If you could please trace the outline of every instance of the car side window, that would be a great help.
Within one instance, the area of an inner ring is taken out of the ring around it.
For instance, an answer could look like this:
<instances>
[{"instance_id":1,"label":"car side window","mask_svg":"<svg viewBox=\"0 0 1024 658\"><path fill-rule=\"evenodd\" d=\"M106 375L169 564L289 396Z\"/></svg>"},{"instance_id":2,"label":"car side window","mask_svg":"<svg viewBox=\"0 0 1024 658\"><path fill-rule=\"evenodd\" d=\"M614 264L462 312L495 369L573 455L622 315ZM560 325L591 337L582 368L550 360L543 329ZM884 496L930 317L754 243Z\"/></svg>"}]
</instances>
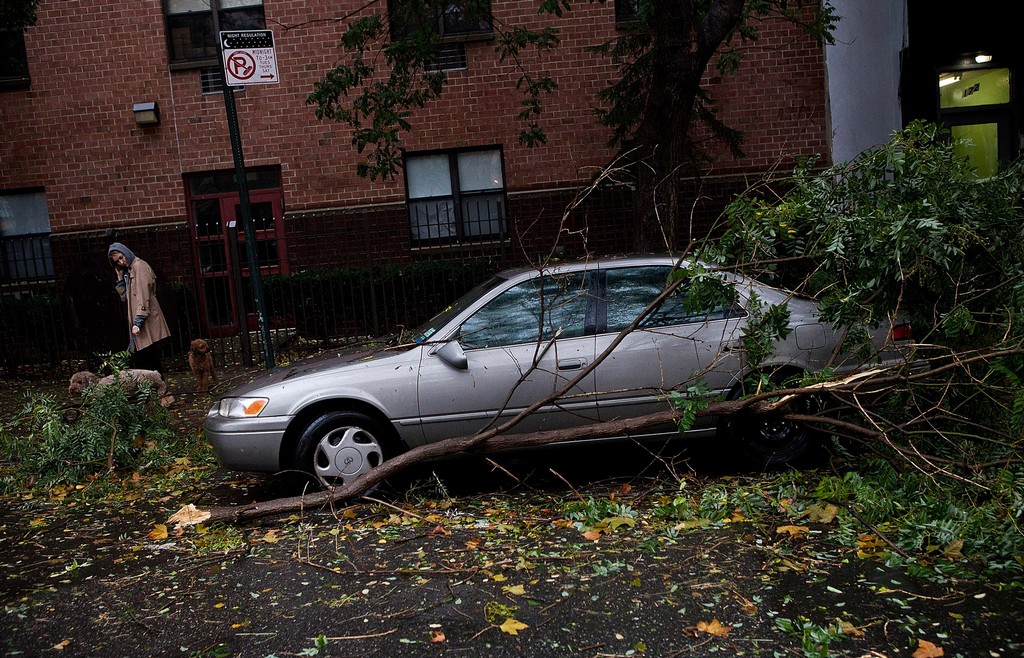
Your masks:
<instances>
[{"instance_id":1,"label":"car side window","mask_svg":"<svg viewBox=\"0 0 1024 658\"><path fill-rule=\"evenodd\" d=\"M658 297L666 287L671 268L666 266L641 267L609 269L605 271L606 328L607 332L620 332L632 323L638 315ZM639 325L642 329L718 320L744 314L733 292L733 299L718 299L708 307L694 307L693 300L688 300L689 286L684 282Z\"/></svg>"},{"instance_id":2,"label":"car side window","mask_svg":"<svg viewBox=\"0 0 1024 658\"><path fill-rule=\"evenodd\" d=\"M582 336L585 330L588 293L584 272L563 275L538 277L517 285L502 293L463 323L459 336L460 343L467 348L495 347L549 340L561 328L560 339Z\"/></svg>"}]
</instances>

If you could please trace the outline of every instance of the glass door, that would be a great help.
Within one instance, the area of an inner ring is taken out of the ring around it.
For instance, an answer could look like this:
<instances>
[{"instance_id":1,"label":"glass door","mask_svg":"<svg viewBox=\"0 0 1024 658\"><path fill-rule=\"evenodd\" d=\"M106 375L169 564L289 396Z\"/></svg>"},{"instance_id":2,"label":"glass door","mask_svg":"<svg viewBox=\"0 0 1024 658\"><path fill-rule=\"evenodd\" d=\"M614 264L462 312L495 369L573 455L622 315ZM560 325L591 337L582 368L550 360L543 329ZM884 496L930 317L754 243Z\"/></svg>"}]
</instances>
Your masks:
<instances>
[{"instance_id":1,"label":"glass door","mask_svg":"<svg viewBox=\"0 0 1024 658\"><path fill-rule=\"evenodd\" d=\"M1008 68L943 69L938 75L939 121L950 129L952 138L957 140L956 151L968 160L977 172L979 177L987 177L997 173L1001 163L1008 163L1015 155L1011 75Z\"/></svg>"}]
</instances>

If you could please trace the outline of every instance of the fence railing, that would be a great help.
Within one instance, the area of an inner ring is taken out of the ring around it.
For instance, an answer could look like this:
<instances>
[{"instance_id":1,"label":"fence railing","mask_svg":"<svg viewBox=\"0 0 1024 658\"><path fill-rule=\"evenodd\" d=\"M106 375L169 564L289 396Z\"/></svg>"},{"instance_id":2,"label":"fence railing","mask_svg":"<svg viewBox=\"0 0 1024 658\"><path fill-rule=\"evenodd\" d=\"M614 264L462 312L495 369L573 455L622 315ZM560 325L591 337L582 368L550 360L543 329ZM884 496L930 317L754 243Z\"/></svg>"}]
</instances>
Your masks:
<instances>
[{"instance_id":1,"label":"fence railing","mask_svg":"<svg viewBox=\"0 0 1024 658\"><path fill-rule=\"evenodd\" d=\"M267 317L277 362L282 363L336 346L368 340L418 326L451 301L503 266L502 259L480 256L440 259L433 253L431 259L404 263L368 263L357 266L313 268L287 274L269 274L262 277ZM101 254L90 267L73 269L60 282L54 278L18 281L0 287L0 376L64 376L84 368L96 369L107 354L127 348L125 311L113 288L113 274L106 265L103 246L74 247L64 244L62 251ZM160 255L152 247L145 257L158 273L158 296L173 333L164 348L164 368L173 371L187 368L185 356L191 339L201 337L211 343L216 364L262 364L262 349L248 279L234 289L242 301L223 294L200 294L202 280L192 272L191 250L182 248L180 254ZM246 320L229 325L216 325L237 318L235 306L241 304L247 311ZM133 241L143 245L147 239L138 231ZM172 243L164 246L174 252Z\"/></svg>"}]
</instances>

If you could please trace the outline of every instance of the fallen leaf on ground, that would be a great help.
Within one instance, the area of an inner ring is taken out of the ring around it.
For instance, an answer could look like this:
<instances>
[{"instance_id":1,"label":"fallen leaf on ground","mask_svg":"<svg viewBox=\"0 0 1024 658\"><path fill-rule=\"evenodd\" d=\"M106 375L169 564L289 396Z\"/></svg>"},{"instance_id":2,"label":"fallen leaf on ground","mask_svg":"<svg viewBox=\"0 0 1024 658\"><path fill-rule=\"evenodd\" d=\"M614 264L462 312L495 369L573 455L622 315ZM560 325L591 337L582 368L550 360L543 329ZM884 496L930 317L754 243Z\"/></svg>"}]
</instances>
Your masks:
<instances>
[{"instance_id":1,"label":"fallen leaf on ground","mask_svg":"<svg viewBox=\"0 0 1024 658\"><path fill-rule=\"evenodd\" d=\"M849 622L845 621L840 621L839 624L841 632L844 635L856 637L861 637L866 634L856 626Z\"/></svg>"},{"instance_id":2,"label":"fallen leaf on ground","mask_svg":"<svg viewBox=\"0 0 1024 658\"><path fill-rule=\"evenodd\" d=\"M528 628L529 626L513 618L507 618L505 622L500 626L500 630L511 635L518 635L518 631Z\"/></svg>"},{"instance_id":3,"label":"fallen leaf on ground","mask_svg":"<svg viewBox=\"0 0 1024 658\"><path fill-rule=\"evenodd\" d=\"M813 504L807 507L808 519L810 522L829 524L834 520L839 509L833 504L828 504L824 506Z\"/></svg>"},{"instance_id":4,"label":"fallen leaf on ground","mask_svg":"<svg viewBox=\"0 0 1024 658\"><path fill-rule=\"evenodd\" d=\"M724 625L716 619L714 619L710 622L706 622L702 621L698 623L696 627L698 631L703 632L718 637L725 637L729 634L730 627Z\"/></svg>"},{"instance_id":5,"label":"fallen leaf on ground","mask_svg":"<svg viewBox=\"0 0 1024 658\"><path fill-rule=\"evenodd\" d=\"M964 543L963 539L957 539L946 545L943 549L943 553L949 560L959 560L964 558L962 551Z\"/></svg>"},{"instance_id":6,"label":"fallen leaf on ground","mask_svg":"<svg viewBox=\"0 0 1024 658\"><path fill-rule=\"evenodd\" d=\"M505 586L502 588L504 592L510 595L525 595L525 590L524 585L519 585L509 586Z\"/></svg>"},{"instance_id":7,"label":"fallen leaf on ground","mask_svg":"<svg viewBox=\"0 0 1024 658\"><path fill-rule=\"evenodd\" d=\"M943 649L928 641L927 640L919 639L919 646L912 655L912 658L938 658L944 656L944 652Z\"/></svg>"},{"instance_id":8,"label":"fallen leaf on ground","mask_svg":"<svg viewBox=\"0 0 1024 658\"><path fill-rule=\"evenodd\" d=\"M801 536L809 532L809 528L805 526L785 525L787 526L780 526L775 530L779 534L789 534L795 537Z\"/></svg>"},{"instance_id":9,"label":"fallen leaf on ground","mask_svg":"<svg viewBox=\"0 0 1024 658\"><path fill-rule=\"evenodd\" d=\"M62 650L67 647L70 643L70 639L65 639L52 647L53 649L58 650Z\"/></svg>"},{"instance_id":10,"label":"fallen leaf on ground","mask_svg":"<svg viewBox=\"0 0 1024 658\"><path fill-rule=\"evenodd\" d=\"M281 539L278 535L279 529L271 529L262 537L262 541L269 543L278 543Z\"/></svg>"},{"instance_id":11,"label":"fallen leaf on ground","mask_svg":"<svg viewBox=\"0 0 1024 658\"><path fill-rule=\"evenodd\" d=\"M167 539L168 535L168 527L164 524L155 524L153 530L149 532L147 536L151 539L158 540Z\"/></svg>"},{"instance_id":12,"label":"fallen leaf on ground","mask_svg":"<svg viewBox=\"0 0 1024 658\"><path fill-rule=\"evenodd\" d=\"M583 533L583 537L589 540L594 541L600 539L602 533L592 530Z\"/></svg>"}]
</instances>

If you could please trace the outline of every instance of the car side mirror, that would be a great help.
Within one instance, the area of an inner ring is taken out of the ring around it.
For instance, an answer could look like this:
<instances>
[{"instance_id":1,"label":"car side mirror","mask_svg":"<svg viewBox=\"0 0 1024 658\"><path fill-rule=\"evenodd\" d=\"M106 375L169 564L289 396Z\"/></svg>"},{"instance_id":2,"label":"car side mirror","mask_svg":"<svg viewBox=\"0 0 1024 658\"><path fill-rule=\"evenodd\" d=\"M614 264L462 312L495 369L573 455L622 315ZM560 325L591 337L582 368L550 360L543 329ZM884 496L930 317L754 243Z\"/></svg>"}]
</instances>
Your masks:
<instances>
[{"instance_id":1,"label":"car side mirror","mask_svg":"<svg viewBox=\"0 0 1024 658\"><path fill-rule=\"evenodd\" d=\"M468 359L465 352L460 344L457 340L450 340L434 352L439 358L447 364L457 369L464 370L468 369Z\"/></svg>"}]
</instances>

